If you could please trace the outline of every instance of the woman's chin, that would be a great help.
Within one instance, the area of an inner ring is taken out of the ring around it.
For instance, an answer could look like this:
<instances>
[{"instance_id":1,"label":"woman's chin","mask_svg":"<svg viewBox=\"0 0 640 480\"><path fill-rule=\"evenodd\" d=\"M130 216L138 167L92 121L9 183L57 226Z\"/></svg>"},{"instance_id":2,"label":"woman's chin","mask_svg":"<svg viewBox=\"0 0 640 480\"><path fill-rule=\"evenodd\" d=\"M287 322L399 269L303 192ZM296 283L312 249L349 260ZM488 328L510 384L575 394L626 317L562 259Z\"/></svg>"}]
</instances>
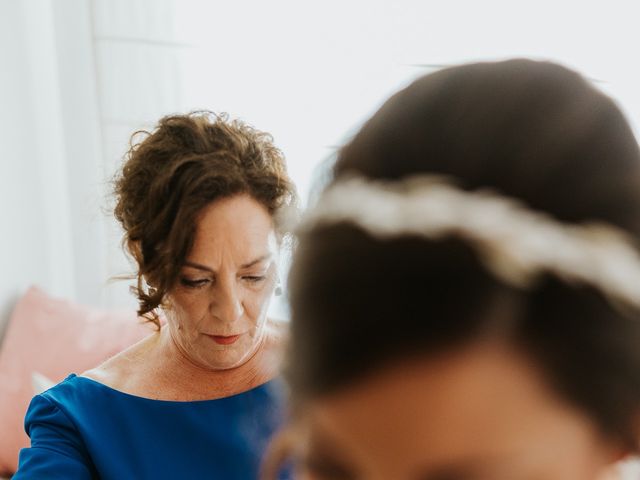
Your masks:
<instances>
[{"instance_id":1,"label":"woman's chin","mask_svg":"<svg viewBox=\"0 0 640 480\"><path fill-rule=\"evenodd\" d=\"M207 368L214 371L230 370L239 367L247 361L243 358L232 358L230 359L216 359L210 360L207 364Z\"/></svg>"},{"instance_id":2,"label":"woman's chin","mask_svg":"<svg viewBox=\"0 0 640 480\"><path fill-rule=\"evenodd\" d=\"M212 352L209 352L206 356L206 367L212 370L230 370L241 366L251 359L256 350L255 346L242 348L239 344L238 346L232 346Z\"/></svg>"}]
</instances>

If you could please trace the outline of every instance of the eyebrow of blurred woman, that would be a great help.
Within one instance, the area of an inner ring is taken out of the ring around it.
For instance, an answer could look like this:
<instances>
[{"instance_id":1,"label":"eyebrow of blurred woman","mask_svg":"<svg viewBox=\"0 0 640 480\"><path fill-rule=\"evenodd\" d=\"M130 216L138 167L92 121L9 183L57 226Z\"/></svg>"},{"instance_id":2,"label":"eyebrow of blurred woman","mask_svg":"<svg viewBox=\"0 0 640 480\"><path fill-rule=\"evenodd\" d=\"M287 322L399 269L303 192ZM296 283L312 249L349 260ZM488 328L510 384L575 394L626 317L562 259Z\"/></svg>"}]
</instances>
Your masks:
<instances>
[{"instance_id":1,"label":"eyebrow of blurred woman","mask_svg":"<svg viewBox=\"0 0 640 480\"><path fill-rule=\"evenodd\" d=\"M512 464L509 460L498 458L491 458L489 459L474 459L433 467L426 468L413 478L417 480L472 480L480 478L485 478L506 479L513 478L511 471Z\"/></svg>"}]
</instances>

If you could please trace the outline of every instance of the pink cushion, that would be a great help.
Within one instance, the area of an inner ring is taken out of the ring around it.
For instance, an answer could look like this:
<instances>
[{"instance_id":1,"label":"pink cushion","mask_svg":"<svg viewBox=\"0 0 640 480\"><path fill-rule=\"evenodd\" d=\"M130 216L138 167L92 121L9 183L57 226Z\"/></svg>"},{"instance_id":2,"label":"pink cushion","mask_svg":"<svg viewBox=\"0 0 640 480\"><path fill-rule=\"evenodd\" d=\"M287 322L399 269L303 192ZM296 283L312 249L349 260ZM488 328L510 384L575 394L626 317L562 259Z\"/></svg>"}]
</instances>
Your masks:
<instances>
[{"instance_id":1,"label":"pink cushion","mask_svg":"<svg viewBox=\"0 0 640 480\"><path fill-rule=\"evenodd\" d=\"M136 342L153 331L154 326L137 321L135 311L111 312L86 307L68 301L51 298L39 288L31 287L18 302L9 321L3 343L0 347L0 425L2 431L0 435L0 475L16 471L19 449L29 445L29 440L24 431L23 422L28 405L33 396L32 373L37 372L56 382L63 380L69 373L80 373L98 365L111 356Z\"/></svg>"}]
</instances>

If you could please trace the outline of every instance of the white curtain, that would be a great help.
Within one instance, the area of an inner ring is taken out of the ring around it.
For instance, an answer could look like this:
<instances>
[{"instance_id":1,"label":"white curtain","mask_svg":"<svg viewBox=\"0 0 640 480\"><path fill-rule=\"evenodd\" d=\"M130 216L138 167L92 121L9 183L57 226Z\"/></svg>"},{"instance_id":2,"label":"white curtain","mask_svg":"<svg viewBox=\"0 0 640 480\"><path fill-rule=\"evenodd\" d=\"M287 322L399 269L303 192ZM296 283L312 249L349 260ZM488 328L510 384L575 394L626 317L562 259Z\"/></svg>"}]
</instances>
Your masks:
<instances>
[{"instance_id":1,"label":"white curtain","mask_svg":"<svg viewBox=\"0 0 640 480\"><path fill-rule=\"evenodd\" d=\"M0 77L0 209L2 221L0 299L4 320L14 300L30 284L38 285L55 295L99 305L108 304L104 281L107 276L105 218L100 208L104 194L100 123L97 98L89 2L78 1L30 0L25 1L1 0L0 5L0 54L2 73Z\"/></svg>"}]
</instances>

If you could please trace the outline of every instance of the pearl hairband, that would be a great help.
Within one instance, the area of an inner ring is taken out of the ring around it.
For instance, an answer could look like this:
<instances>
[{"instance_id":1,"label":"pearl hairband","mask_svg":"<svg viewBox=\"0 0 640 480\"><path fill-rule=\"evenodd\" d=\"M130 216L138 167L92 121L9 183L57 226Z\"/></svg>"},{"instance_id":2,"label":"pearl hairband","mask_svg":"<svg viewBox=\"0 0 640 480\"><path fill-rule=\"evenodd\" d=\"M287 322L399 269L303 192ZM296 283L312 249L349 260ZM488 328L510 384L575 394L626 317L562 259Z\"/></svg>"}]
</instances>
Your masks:
<instances>
[{"instance_id":1,"label":"pearl hairband","mask_svg":"<svg viewBox=\"0 0 640 480\"><path fill-rule=\"evenodd\" d=\"M373 181L357 177L337 181L322 194L317 204L304 214L298 228L300 232L325 225L347 222L357 226L376 238L387 239L411 235L435 240L450 236L456 236L466 240L477 250L488 269L507 284L519 287L528 287L541 273L551 272L568 281L575 281L596 287L611 299L640 309L640 256L629 235L620 229L604 223L569 224L561 222L544 213L531 210L517 201L490 191L464 191L440 176L422 175L391 182Z\"/></svg>"}]
</instances>

